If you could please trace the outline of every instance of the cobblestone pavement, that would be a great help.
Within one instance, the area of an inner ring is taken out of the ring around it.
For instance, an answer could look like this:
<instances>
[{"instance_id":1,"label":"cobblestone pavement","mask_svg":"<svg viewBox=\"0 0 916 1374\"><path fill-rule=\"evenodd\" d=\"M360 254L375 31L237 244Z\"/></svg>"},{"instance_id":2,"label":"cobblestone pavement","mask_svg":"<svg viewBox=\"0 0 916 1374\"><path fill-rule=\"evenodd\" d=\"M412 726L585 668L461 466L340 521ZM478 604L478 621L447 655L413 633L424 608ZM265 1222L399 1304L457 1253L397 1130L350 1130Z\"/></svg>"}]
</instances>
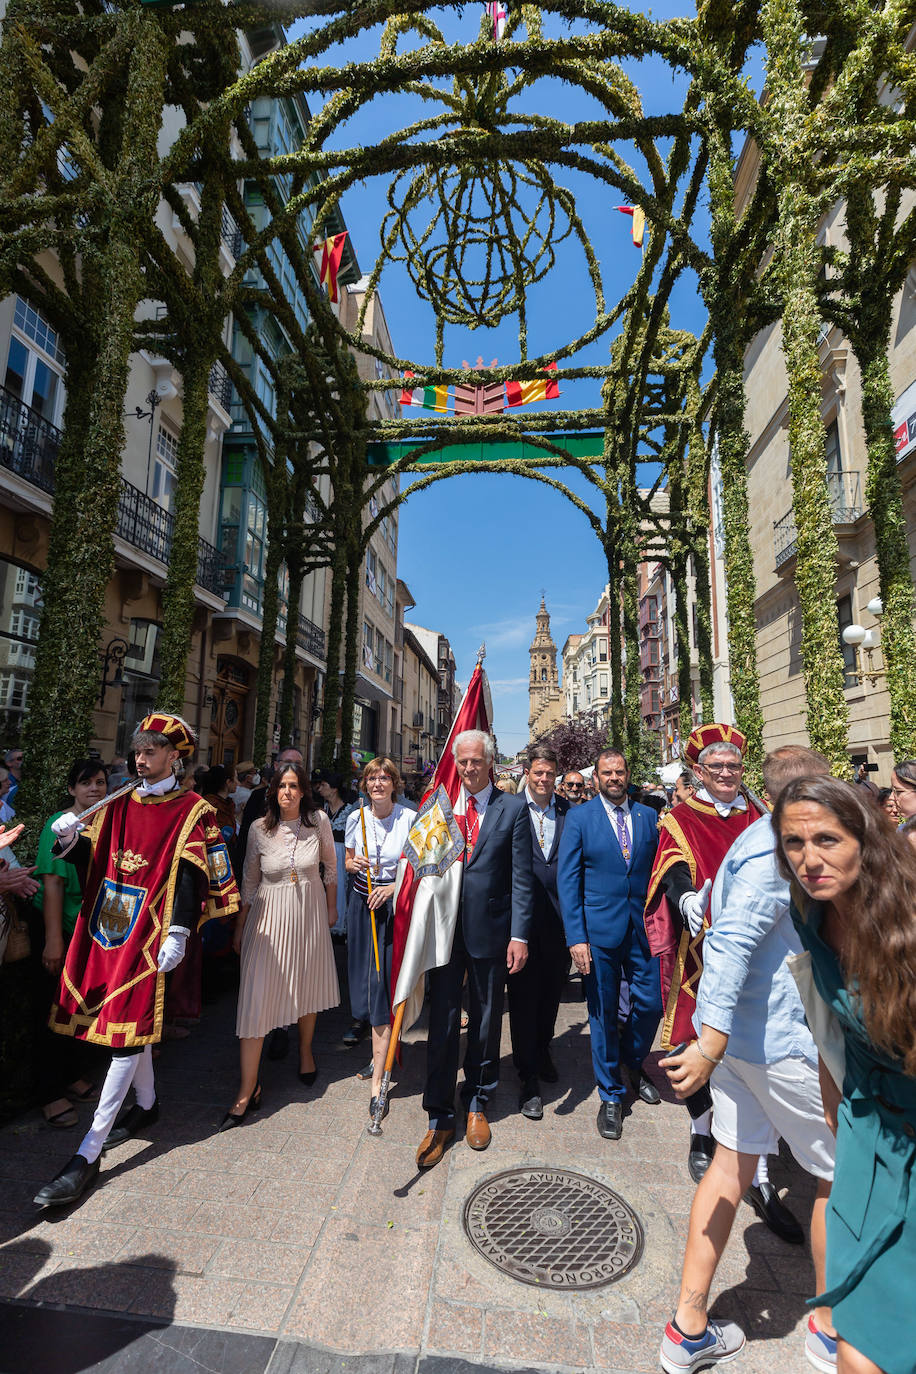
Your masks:
<instances>
[{"instance_id":1,"label":"cobblestone pavement","mask_svg":"<svg viewBox=\"0 0 916 1374\"><path fill-rule=\"evenodd\" d=\"M420 1103L425 1058L422 1027L409 1034L397 1089L381 1140L366 1135L369 1089L354 1076L368 1054L339 1045L348 1020L340 1010L320 1017L315 1046L320 1075L313 1089L299 1085L296 1058L262 1064L264 1106L242 1128L220 1135L215 1131L238 1086L233 993L227 990L186 1040L165 1043L157 1071L162 1117L146 1134L104 1157L99 1184L77 1206L57 1214L39 1213L30 1199L75 1150L92 1107L81 1107L80 1129L51 1130L37 1112L0 1130L0 1298L16 1305L0 1307L1 1374L67 1374L83 1370L309 1371L313 1374L466 1374L486 1368L637 1373L657 1370L661 1331L672 1310L693 1188L686 1173L687 1120L651 1060L648 1066L666 1099L655 1108L636 1101L619 1142L603 1141L594 1128L598 1102L591 1077L586 1016L577 981L569 984L554 1049L561 1083L544 1086L545 1116L540 1123L521 1118L504 1019L502 1083L491 1113L494 1141L485 1153L473 1153L460 1138L437 1168L418 1175L413 1156L426 1125ZM610 1286L583 1294L545 1292L505 1277L473 1251L461 1228L462 1205L477 1182L505 1168L530 1164L573 1168L609 1185L633 1207L645 1226L645 1253L634 1270ZM780 1242L744 1206L716 1278L714 1312L738 1320L749 1336L735 1374L802 1374L805 1298L814 1292L809 1252ZM772 1177L801 1219L807 1221L814 1188L791 1160L771 1161Z\"/></svg>"}]
</instances>

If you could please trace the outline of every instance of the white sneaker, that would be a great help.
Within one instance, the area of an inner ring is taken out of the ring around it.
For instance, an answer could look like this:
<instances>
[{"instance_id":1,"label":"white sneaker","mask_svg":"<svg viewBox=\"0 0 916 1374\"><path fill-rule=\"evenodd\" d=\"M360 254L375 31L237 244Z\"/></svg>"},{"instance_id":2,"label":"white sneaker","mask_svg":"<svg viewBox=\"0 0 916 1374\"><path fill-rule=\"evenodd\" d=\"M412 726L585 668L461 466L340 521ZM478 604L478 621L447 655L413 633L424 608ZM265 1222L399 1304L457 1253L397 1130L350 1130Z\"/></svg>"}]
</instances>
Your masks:
<instances>
[{"instance_id":1,"label":"white sneaker","mask_svg":"<svg viewBox=\"0 0 916 1374\"><path fill-rule=\"evenodd\" d=\"M682 1335L670 1321L666 1328L660 1350L660 1363L667 1374L689 1374L708 1365L731 1360L744 1348L746 1341L743 1331L734 1323L727 1321L721 1322L709 1319L703 1335L693 1338Z\"/></svg>"}]
</instances>

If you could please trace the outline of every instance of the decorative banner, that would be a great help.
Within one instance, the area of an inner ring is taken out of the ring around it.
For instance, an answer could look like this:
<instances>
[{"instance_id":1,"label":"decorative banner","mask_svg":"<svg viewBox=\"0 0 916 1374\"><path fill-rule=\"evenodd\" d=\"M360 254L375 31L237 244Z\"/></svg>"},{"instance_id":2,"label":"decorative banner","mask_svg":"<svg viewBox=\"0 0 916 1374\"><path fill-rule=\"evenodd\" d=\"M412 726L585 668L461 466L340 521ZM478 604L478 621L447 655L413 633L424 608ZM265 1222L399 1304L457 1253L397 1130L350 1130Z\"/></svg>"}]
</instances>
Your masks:
<instances>
[{"instance_id":1,"label":"decorative banner","mask_svg":"<svg viewBox=\"0 0 916 1374\"><path fill-rule=\"evenodd\" d=\"M560 394L558 382L553 376L547 378L521 382L511 381L506 382L506 407L513 407L546 399L557 399ZM543 372L556 372L557 366L556 361L545 365Z\"/></svg>"},{"instance_id":2,"label":"decorative banner","mask_svg":"<svg viewBox=\"0 0 916 1374\"><path fill-rule=\"evenodd\" d=\"M486 11L491 16L493 25L493 36L495 42L502 39L507 22L508 14L506 6L499 0L488 0Z\"/></svg>"},{"instance_id":3,"label":"decorative banner","mask_svg":"<svg viewBox=\"0 0 916 1374\"><path fill-rule=\"evenodd\" d=\"M644 239L645 225L645 213L641 206L617 206L616 208L619 212L631 216L633 220L632 233L632 240L635 246L642 248Z\"/></svg>"},{"instance_id":4,"label":"decorative banner","mask_svg":"<svg viewBox=\"0 0 916 1374\"><path fill-rule=\"evenodd\" d=\"M447 412L448 387L443 385L403 389L400 398L400 405L413 405L440 412ZM405 382L411 379L416 375L409 371L405 371L404 376Z\"/></svg>"},{"instance_id":5,"label":"decorative banner","mask_svg":"<svg viewBox=\"0 0 916 1374\"><path fill-rule=\"evenodd\" d=\"M338 303L338 294L337 279L348 231L344 231L332 237L325 239L323 243L314 245L313 249L314 253L322 253L319 274L321 284L327 287L329 298L332 303Z\"/></svg>"}]
</instances>

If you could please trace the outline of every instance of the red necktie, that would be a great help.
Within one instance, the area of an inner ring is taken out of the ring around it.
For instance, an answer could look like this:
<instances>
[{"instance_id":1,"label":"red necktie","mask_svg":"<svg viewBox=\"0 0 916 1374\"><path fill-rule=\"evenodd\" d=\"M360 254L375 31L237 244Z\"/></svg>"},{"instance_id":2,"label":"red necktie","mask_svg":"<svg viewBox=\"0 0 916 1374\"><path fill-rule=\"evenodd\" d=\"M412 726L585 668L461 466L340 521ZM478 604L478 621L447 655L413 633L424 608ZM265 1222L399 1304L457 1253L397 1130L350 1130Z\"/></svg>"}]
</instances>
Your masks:
<instances>
[{"instance_id":1,"label":"red necktie","mask_svg":"<svg viewBox=\"0 0 916 1374\"><path fill-rule=\"evenodd\" d=\"M479 830L479 817L475 798L469 794L467 801L466 828L466 839L465 862L471 857L478 838Z\"/></svg>"}]
</instances>

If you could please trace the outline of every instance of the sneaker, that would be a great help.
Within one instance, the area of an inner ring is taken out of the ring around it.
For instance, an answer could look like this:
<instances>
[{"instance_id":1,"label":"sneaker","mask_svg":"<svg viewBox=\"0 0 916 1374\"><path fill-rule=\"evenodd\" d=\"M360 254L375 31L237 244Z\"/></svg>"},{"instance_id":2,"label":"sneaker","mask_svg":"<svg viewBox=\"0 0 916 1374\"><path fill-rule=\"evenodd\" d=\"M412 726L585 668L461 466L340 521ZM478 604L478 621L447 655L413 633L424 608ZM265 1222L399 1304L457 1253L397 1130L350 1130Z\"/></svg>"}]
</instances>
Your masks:
<instances>
[{"instance_id":1,"label":"sneaker","mask_svg":"<svg viewBox=\"0 0 916 1374\"><path fill-rule=\"evenodd\" d=\"M837 1367L837 1336L832 1337L817 1328L813 1316L809 1316L805 1345L805 1355L808 1362L823 1374L834 1374Z\"/></svg>"},{"instance_id":2,"label":"sneaker","mask_svg":"<svg viewBox=\"0 0 916 1374\"><path fill-rule=\"evenodd\" d=\"M670 1321L666 1328L660 1351L660 1363L667 1374L682 1374L694 1371L715 1363L731 1360L744 1348L746 1341L744 1333L735 1323L709 1319L704 1333L700 1336L692 1338L682 1335Z\"/></svg>"}]
</instances>

